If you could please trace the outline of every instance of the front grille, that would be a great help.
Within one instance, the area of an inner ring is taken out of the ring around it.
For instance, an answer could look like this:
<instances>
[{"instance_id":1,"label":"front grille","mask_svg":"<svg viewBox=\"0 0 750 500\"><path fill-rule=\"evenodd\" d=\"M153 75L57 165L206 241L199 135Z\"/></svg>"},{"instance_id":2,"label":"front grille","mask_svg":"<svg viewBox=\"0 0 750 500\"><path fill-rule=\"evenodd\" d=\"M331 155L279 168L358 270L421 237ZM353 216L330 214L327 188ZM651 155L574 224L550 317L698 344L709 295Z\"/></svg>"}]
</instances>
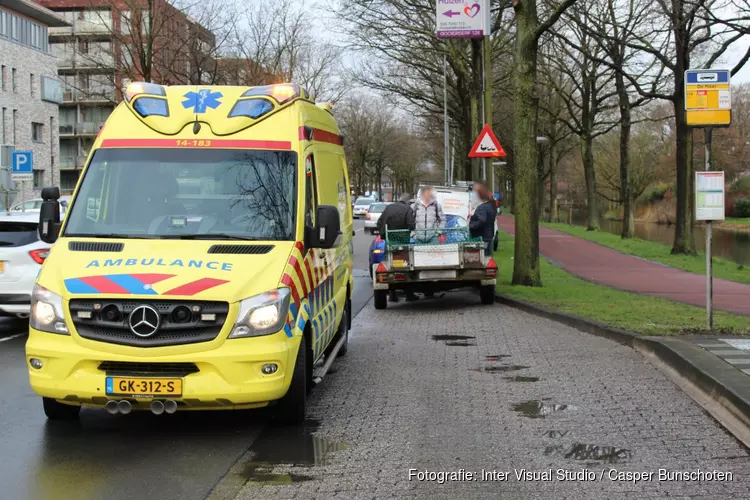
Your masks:
<instances>
[{"instance_id":1,"label":"front grille","mask_svg":"<svg viewBox=\"0 0 750 500\"><path fill-rule=\"evenodd\" d=\"M210 247L208 251L209 254L265 254L270 252L275 247L272 245L238 245L218 244Z\"/></svg>"},{"instance_id":2,"label":"front grille","mask_svg":"<svg viewBox=\"0 0 750 500\"><path fill-rule=\"evenodd\" d=\"M68 245L70 251L97 252L121 252L124 248L124 244L117 242L96 242L74 241L70 241Z\"/></svg>"},{"instance_id":3,"label":"front grille","mask_svg":"<svg viewBox=\"0 0 750 500\"><path fill-rule=\"evenodd\" d=\"M199 372L199 368L193 363L162 363L140 362L127 362L105 361L99 364L98 369L105 372L109 375L158 375L163 376L170 375L182 377L190 374Z\"/></svg>"},{"instance_id":4,"label":"front grille","mask_svg":"<svg viewBox=\"0 0 750 500\"><path fill-rule=\"evenodd\" d=\"M128 300L106 300L72 299L69 304L72 321L79 335L86 339L122 345L141 347L158 347L205 342L215 339L221 330L226 320L229 308L227 302L200 301ZM160 324L157 332L148 337L141 337L132 332L129 325L129 318L134 309L143 305L149 305L159 313ZM177 321L176 310L185 308L191 311L188 317L181 322ZM215 315L214 319L205 321L200 318L203 313ZM114 317L107 318L107 312L115 312ZM90 318L81 317L78 312L83 312L87 317L90 313ZM199 307L199 312L191 312L195 306Z\"/></svg>"}]
</instances>

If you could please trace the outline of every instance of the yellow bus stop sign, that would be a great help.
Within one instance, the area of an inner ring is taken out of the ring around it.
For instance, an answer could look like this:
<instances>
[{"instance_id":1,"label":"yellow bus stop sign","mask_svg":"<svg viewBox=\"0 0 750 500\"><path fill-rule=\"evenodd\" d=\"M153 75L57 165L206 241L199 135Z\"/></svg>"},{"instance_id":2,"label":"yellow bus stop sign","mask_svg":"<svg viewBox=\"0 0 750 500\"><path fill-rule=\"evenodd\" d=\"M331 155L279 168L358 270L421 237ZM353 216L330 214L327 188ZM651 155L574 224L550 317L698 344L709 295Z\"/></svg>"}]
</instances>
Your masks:
<instances>
[{"instance_id":1,"label":"yellow bus stop sign","mask_svg":"<svg viewBox=\"0 0 750 500\"><path fill-rule=\"evenodd\" d=\"M730 71L722 70L699 69L685 71L685 104L687 125L697 127L714 127L729 126L731 122L731 94Z\"/></svg>"}]
</instances>

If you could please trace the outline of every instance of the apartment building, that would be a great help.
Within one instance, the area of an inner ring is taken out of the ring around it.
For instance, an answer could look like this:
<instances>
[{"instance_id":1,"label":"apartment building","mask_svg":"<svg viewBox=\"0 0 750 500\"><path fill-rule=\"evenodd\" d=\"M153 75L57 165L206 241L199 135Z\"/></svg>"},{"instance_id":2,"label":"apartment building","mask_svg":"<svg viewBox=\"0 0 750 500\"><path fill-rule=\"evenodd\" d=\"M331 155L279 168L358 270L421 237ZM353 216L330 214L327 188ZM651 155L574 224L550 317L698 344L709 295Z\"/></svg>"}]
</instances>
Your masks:
<instances>
[{"instance_id":1,"label":"apartment building","mask_svg":"<svg viewBox=\"0 0 750 500\"><path fill-rule=\"evenodd\" d=\"M73 190L98 132L114 108L122 99L122 91L129 81L150 81L167 84L202 83L215 43L214 35L164 0L36 0L69 22L70 26L50 29L49 38L50 51L57 59L60 79L63 83L63 102L60 108L59 126L60 142L60 186L63 193ZM153 48L153 56L145 51L150 44Z\"/></svg>"},{"instance_id":2,"label":"apartment building","mask_svg":"<svg viewBox=\"0 0 750 500\"><path fill-rule=\"evenodd\" d=\"M48 28L66 26L66 22L56 14L28 0L0 0L0 144L4 146L2 150L0 183L3 191L0 206L14 203L38 196L41 187L56 184L59 180L58 107L62 98L57 73L56 59L50 54L47 39ZM15 188L10 192L9 172L12 150L21 151L31 151L33 160L33 181L16 183Z\"/></svg>"}]
</instances>

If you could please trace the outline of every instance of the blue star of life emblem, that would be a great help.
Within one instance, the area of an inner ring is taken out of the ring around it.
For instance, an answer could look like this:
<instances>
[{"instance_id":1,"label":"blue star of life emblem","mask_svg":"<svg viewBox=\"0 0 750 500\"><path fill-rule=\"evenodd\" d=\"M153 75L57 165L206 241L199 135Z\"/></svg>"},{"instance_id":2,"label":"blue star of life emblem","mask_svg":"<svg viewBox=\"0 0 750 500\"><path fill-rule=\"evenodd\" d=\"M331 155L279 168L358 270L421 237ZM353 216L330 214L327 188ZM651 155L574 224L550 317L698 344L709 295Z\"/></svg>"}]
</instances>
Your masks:
<instances>
[{"instance_id":1,"label":"blue star of life emblem","mask_svg":"<svg viewBox=\"0 0 750 500\"><path fill-rule=\"evenodd\" d=\"M199 114L206 112L207 108L215 109L222 103L218 100L223 96L221 92L213 92L209 89L202 89L197 92L190 91L183 96L186 99L181 103L185 109L194 108L194 113Z\"/></svg>"}]
</instances>

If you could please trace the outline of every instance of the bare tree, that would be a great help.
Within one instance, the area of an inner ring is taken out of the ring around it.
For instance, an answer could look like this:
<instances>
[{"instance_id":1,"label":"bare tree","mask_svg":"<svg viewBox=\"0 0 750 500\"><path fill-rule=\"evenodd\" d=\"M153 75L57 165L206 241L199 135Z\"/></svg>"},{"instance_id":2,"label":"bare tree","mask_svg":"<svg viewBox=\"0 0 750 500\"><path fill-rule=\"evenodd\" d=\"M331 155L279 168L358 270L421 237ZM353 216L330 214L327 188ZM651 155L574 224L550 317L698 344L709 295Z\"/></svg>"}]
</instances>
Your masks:
<instances>
[{"instance_id":1,"label":"bare tree","mask_svg":"<svg viewBox=\"0 0 750 500\"><path fill-rule=\"evenodd\" d=\"M602 50L597 41L583 26L587 25L590 17L588 11L594 2L583 1L567 10L565 21L555 33L555 40L550 43L551 51L558 54L547 62L560 74L565 75L565 86L556 88L568 111L567 116L562 119L574 134L580 138L581 156L583 165L587 196L587 230L599 230L599 214L597 206L597 192L593 145L596 138L612 129L617 124L612 119L614 88L613 83L614 73L607 65L599 64L597 60L603 57Z\"/></svg>"},{"instance_id":2,"label":"bare tree","mask_svg":"<svg viewBox=\"0 0 750 500\"><path fill-rule=\"evenodd\" d=\"M344 96L350 87L349 82L342 78L342 50L337 46L318 40L313 31L310 12L304 3L300 5L290 0L282 0L269 9L266 3L257 2L247 5L241 24L234 33L233 48L225 59L219 61L222 83L238 85L260 85L284 82L300 83L314 97L336 102Z\"/></svg>"},{"instance_id":3,"label":"bare tree","mask_svg":"<svg viewBox=\"0 0 750 500\"><path fill-rule=\"evenodd\" d=\"M538 16L537 0L512 0L516 18L516 45L514 65L515 91L514 116L514 147L515 177L514 181L515 223L515 241L513 283L528 286L541 286L541 277L539 265L539 235L538 224L539 218L537 198L537 149L536 145L538 100L536 91L537 75L537 64L539 40L576 0L565 0L552 6L549 12L541 22Z\"/></svg>"}]
</instances>

